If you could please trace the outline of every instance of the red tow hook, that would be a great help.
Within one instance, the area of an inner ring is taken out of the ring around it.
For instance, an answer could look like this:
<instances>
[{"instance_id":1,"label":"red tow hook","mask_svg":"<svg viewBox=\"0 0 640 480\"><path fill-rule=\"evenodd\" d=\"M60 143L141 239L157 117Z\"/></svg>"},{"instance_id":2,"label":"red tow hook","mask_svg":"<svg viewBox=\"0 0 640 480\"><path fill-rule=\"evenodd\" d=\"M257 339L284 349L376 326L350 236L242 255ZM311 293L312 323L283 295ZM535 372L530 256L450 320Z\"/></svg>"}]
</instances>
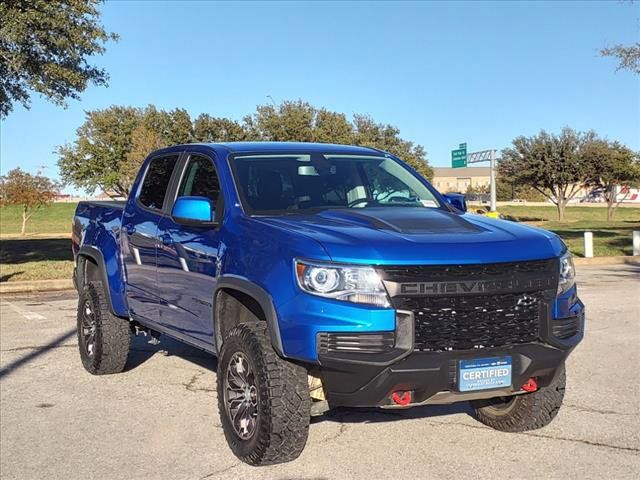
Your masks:
<instances>
[{"instance_id":1,"label":"red tow hook","mask_svg":"<svg viewBox=\"0 0 640 480\"><path fill-rule=\"evenodd\" d=\"M412 397L411 391L394 391L391 396L391 400L396 404L401 406L405 406L411 403Z\"/></svg>"},{"instance_id":2,"label":"red tow hook","mask_svg":"<svg viewBox=\"0 0 640 480\"><path fill-rule=\"evenodd\" d=\"M521 389L525 391L526 392L533 392L538 390L538 385L535 379L536 378L530 378L522 385Z\"/></svg>"}]
</instances>

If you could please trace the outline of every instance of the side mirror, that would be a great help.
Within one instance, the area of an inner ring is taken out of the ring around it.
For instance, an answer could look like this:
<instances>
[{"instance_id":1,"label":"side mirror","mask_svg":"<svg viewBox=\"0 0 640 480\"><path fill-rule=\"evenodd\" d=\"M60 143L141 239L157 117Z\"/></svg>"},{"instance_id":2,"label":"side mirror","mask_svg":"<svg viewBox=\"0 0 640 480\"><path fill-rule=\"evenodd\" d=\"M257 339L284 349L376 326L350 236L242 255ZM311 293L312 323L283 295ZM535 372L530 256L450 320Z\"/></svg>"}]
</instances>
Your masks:
<instances>
[{"instance_id":1,"label":"side mirror","mask_svg":"<svg viewBox=\"0 0 640 480\"><path fill-rule=\"evenodd\" d=\"M461 194L453 193L443 194L446 201L451 205L462 212L467 212L467 206L465 198L465 195Z\"/></svg>"},{"instance_id":2,"label":"side mirror","mask_svg":"<svg viewBox=\"0 0 640 480\"><path fill-rule=\"evenodd\" d=\"M214 217L215 212L210 200L204 197L194 196L185 196L177 198L173 206L171 216L176 223L193 226L206 227L210 227L215 226Z\"/></svg>"}]
</instances>

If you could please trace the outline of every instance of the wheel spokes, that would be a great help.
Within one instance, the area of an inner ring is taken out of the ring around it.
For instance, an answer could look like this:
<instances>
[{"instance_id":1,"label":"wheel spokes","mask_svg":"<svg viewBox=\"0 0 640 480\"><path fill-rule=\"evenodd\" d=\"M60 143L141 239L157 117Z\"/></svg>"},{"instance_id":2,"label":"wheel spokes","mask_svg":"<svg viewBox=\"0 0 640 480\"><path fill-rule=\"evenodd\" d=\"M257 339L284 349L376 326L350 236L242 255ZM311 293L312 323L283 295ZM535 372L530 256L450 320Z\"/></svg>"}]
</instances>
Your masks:
<instances>
[{"instance_id":1,"label":"wheel spokes","mask_svg":"<svg viewBox=\"0 0 640 480\"><path fill-rule=\"evenodd\" d=\"M250 364L245 356L241 352L236 352L230 359L225 377L225 390L224 395L227 413L232 424L233 428L240 438L246 440L252 436L256 427L258 411L257 407L258 399L257 388L255 383L256 379Z\"/></svg>"}]
</instances>

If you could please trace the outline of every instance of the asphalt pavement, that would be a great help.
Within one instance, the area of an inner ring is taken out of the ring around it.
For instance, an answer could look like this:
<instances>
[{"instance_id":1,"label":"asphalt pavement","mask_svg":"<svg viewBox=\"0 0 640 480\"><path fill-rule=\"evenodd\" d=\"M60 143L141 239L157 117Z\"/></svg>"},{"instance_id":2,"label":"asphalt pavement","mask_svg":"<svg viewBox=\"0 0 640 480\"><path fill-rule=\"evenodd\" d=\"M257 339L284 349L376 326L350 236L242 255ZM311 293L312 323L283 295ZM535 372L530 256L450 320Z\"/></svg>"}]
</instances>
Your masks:
<instances>
[{"instance_id":1,"label":"asphalt pavement","mask_svg":"<svg viewBox=\"0 0 640 480\"><path fill-rule=\"evenodd\" d=\"M166 338L156 347L137 337L126 373L95 378L84 371L79 360L75 330L76 294L71 292L0 296L0 478L5 479L283 479L392 479L547 478L614 479L640 478L640 270L639 266L579 267L579 292L587 307L587 332L584 340L569 359L567 367L568 383L564 406L551 426L521 435L496 432L471 419L467 404L424 407L404 411L338 410L313 419L306 449L297 461L277 466L256 468L241 464L228 449L219 423L215 387L216 358Z\"/></svg>"}]
</instances>

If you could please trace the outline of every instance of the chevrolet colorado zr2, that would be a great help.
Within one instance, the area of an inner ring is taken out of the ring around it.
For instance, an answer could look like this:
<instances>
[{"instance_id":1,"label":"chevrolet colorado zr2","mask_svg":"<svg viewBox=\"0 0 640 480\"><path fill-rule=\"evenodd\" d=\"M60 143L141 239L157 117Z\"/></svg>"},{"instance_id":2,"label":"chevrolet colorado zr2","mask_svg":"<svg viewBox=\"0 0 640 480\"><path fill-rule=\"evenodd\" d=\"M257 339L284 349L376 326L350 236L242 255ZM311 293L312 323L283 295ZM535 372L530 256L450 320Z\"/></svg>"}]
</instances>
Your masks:
<instances>
[{"instance_id":1,"label":"chevrolet colorado zr2","mask_svg":"<svg viewBox=\"0 0 640 480\"><path fill-rule=\"evenodd\" d=\"M372 148L312 143L225 143L180 145L156 151L145 160L126 202L79 202L73 224L74 279L79 295L77 327L81 361L90 374L120 373L126 366L132 334L167 335L216 355L218 408L224 433L232 452L247 464L260 465L290 461L299 456L306 443L311 415L336 407L406 408L430 404L470 402L477 420L500 431L517 432L544 427L555 417L562 403L565 389L565 360L584 335L584 307L577 295L572 257L558 235L534 227L466 213L464 196L439 194L432 185L394 155Z\"/></svg>"}]
</instances>

